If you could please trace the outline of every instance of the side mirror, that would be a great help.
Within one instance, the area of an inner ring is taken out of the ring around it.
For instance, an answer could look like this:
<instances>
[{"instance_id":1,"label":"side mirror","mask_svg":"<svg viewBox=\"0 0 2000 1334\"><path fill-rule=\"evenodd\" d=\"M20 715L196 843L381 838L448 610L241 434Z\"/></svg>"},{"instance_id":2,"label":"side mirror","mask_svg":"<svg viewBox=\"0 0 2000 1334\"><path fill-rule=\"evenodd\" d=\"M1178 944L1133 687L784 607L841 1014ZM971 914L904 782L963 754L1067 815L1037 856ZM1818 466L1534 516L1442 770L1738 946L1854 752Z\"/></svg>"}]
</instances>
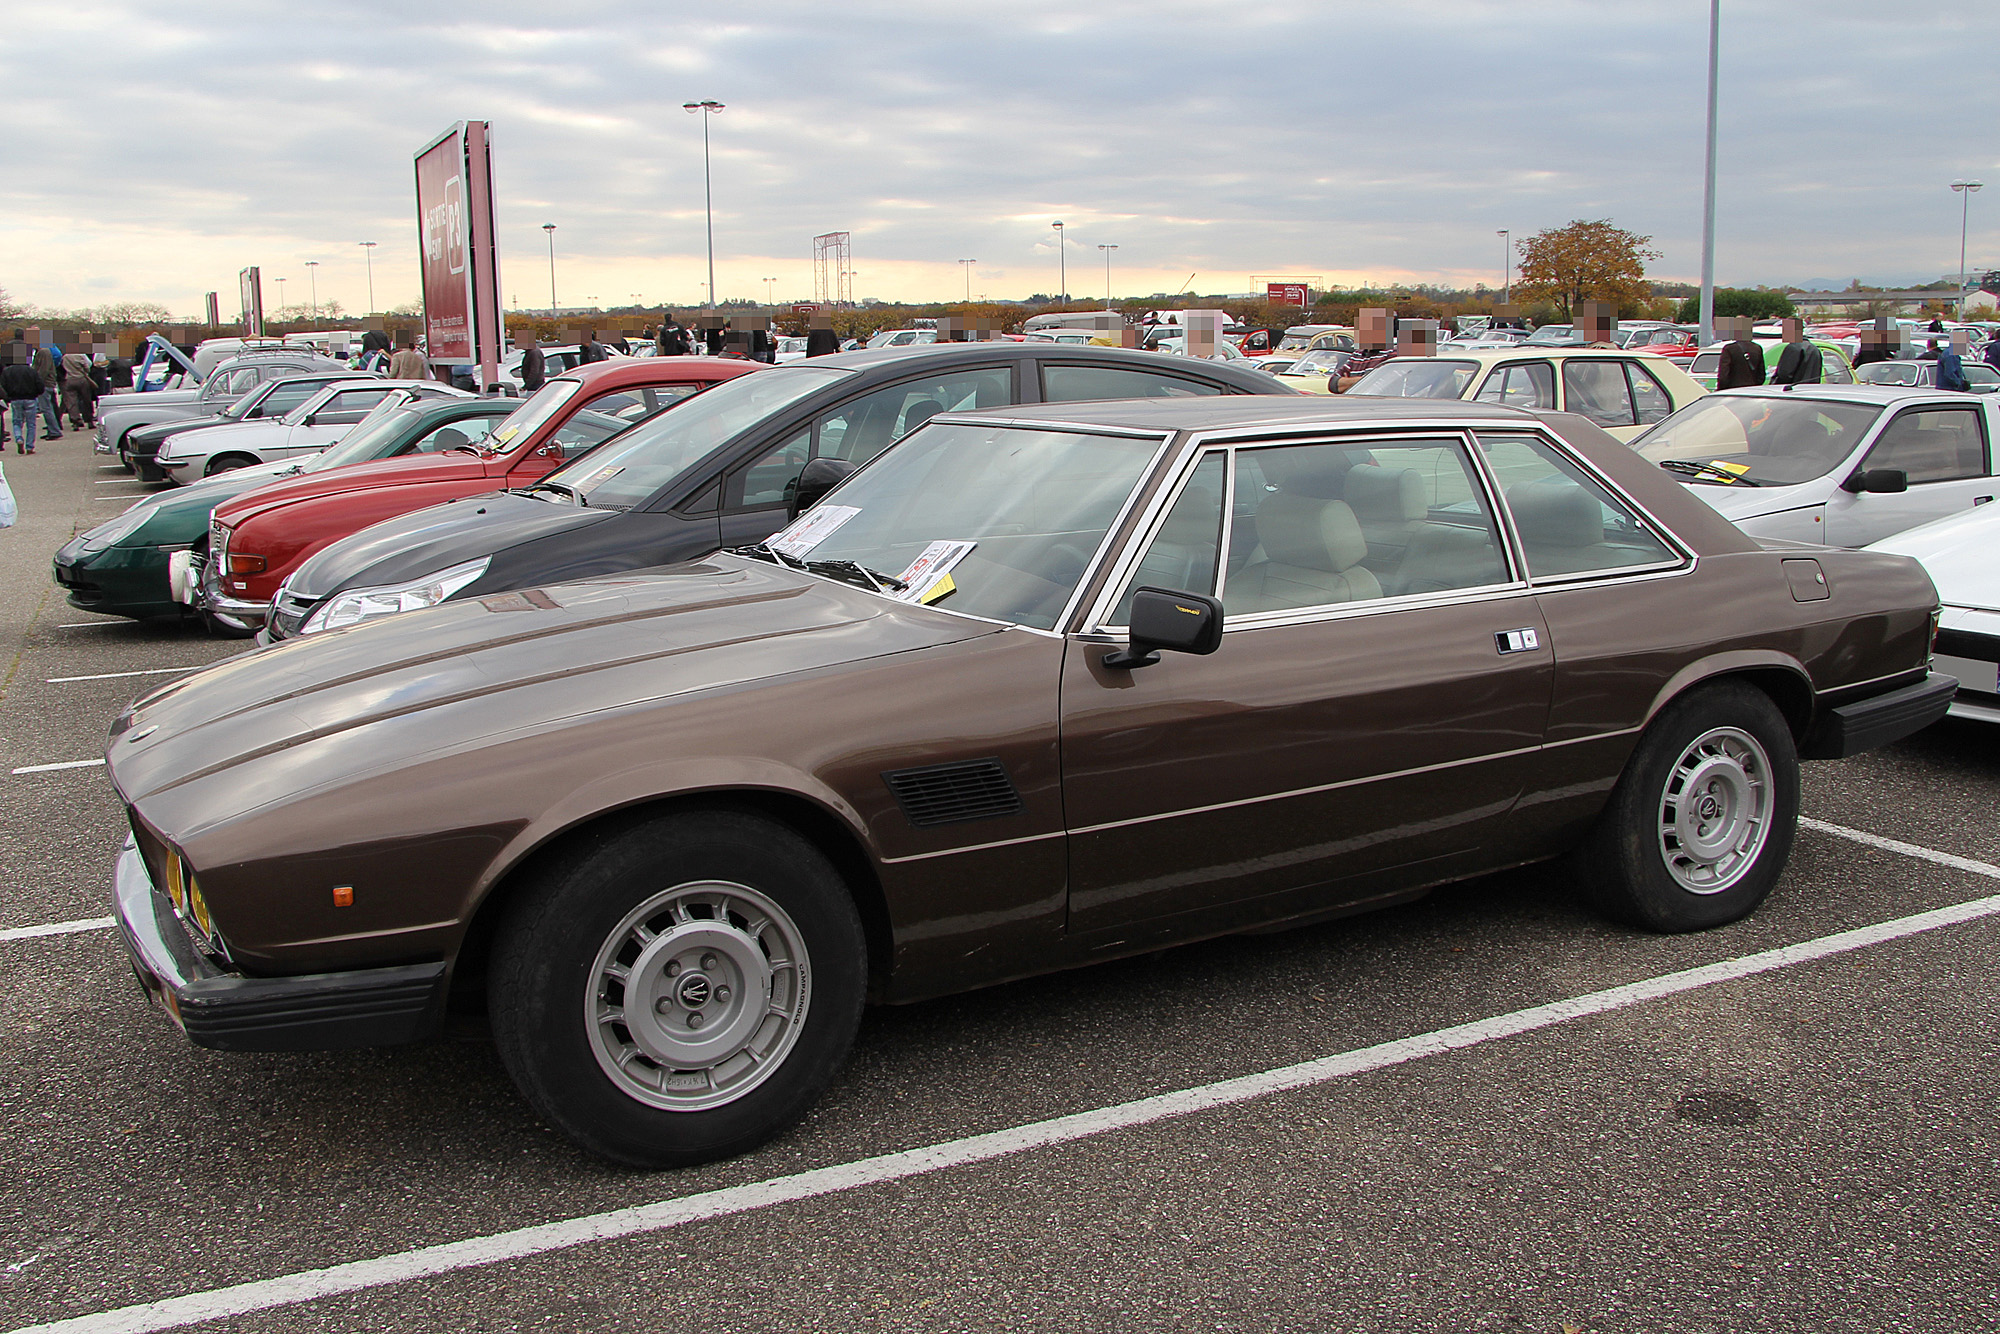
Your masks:
<instances>
[{"instance_id":1,"label":"side mirror","mask_svg":"<svg viewBox=\"0 0 2000 1334\"><path fill-rule=\"evenodd\" d=\"M1204 655L1214 653L1220 644L1223 622L1223 605L1213 597L1143 586L1135 591L1130 614L1128 647L1108 654L1100 660L1106 668L1129 669L1156 664L1161 650Z\"/></svg>"},{"instance_id":2,"label":"side mirror","mask_svg":"<svg viewBox=\"0 0 2000 1334\"><path fill-rule=\"evenodd\" d=\"M1844 490L1854 494L1867 493L1898 494L1906 492L1908 488L1907 472L1902 469L1888 468L1858 470L1849 476L1842 485Z\"/></svg>"},{"instance_id":3,"label":"side mirror","mask_svg":"<svg viewBox=\"0 0 2000 1334\"><path fill-rule=\"evenodd\" d=\"M856 465L851 461L830 457L818 457L807 462L799 475L788 487L788 519L796 519L800 513L814 506L842 481L856 470Z\"/></svg>"}]
</instances>

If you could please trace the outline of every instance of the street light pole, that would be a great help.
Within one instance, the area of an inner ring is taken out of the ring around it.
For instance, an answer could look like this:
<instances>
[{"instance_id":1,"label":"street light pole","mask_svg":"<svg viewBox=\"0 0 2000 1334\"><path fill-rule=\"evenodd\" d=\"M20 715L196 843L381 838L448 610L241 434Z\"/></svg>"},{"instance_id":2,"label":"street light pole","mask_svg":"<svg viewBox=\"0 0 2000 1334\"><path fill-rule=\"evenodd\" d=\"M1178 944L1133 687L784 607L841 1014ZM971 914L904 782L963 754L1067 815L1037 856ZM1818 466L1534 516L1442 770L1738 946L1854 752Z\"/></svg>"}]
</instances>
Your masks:
<instances>
[{"instance_id":1,"label":"street light pole","mask_svg":"<svg viewBox=\"0 0 2000 1334\"><path fill-rule=\"evenodd\" d=\"M1980 181L1960 180L1951 183L1951 189L1961 195L1962 205L1961 232L1961 246L1957 309L1957 319L1963 321L1966 280L1966 242L1970 195L1984 187Z\"/></svg>"},{"instance_id":2,"label":"street light pole","mask_svg":"<svg viewBox=\"0 0 2000 1334\"><path fill-rule=\"evenodd\" d=\"M284 290L285 278L280 277L275 279L277 285L279 290L279 310L281 319L285 305Z\"/></svg>"},{"instance_id":3,"label":"street light pole","mask_svg":"<svg viewBox=\"0 0 2000 1334\"><path fill-rule=\"evenodd\" d=\"M1097 248L1104 252L1105 264L1106 292L1106 311L1112 310L1111 286L1111 252L1120 247L1115 244L1099 244Z\"/></svg>"},{"instance_id":4,"label":"street light pole","mask_svg":"<svg viewBox=\"0 0 2000 1334\"><path fill-rule=\"evenodd\" d=\"M767 305L775 305L774 290L774 286L776 279L772 277L768 277L763 280L767 286Z\"/></svg>"},{"instance_id":5,"label":"street light pole","mask_svg":"<svg viewBox=\"0 0 2000 1334\"><path fill-rule=\"evenodd\" d=\"M551 303L550 312L552 320L557 317L558 307L555 276L555 259L553 247L553 235L557 225L550 223L542 226L548 241Z\"/></svg>"},{"instance_id":6,"label":"street light pole","mask_svg":"<svg viewBox=\"0 0 2000 1334\"><path fill-rule=\"evenodd\" d=\"M1714 341L1714 235L1717 144L1717 115L1720 0L1711 0L1711 12L1707 95L1707 136L1705 174L1699 329L1700 345L1705 347Z\"/></svg>"},{"instance_id":7,"label":"street light pole","mask_svg":"<svg viewBox=\"0 0 2000 1334\"><path fill-rule=\"evenodd\" d=\"M316 327L319 322L316 293L316 270L320 261L306 261L305 263L309 270L309 278L311 285L312 321Z\"/></svg>"},{"instance_id":8,"label":"street light pole","mask_svg":"<svg viewBox=\"0 0 2000 1334\"><path fill-rule=\"evenodd\" d=\"M1066 256L1064 223L1058 220L1053 222L1052 226L1056 233L1059 256L1059 289L1058 302L1065 305L1067 301L1066 282Z\"/></svg>"},{"instance_id":9,"label":"street light pole","mask_svg":"<svg viewBox=\"0 0 2000 1334\"><path fill-rule=\"evenodd\" d=\"M1511 247L1510 230L1503 229L1496 232L1503 239L1503 289L1502 304L1510 304L1511 276Z\"/></svg>"},{"instance_id":10,"label":"street light pole","mask_svg":"<svg viewBox=\"0 0 2000 1334\"><path fill-rule=\"evenodd\" d=\"M965 285L965 300L969 303L971 299L970 286L970 279L971 267L978 262L976 258L970 259L961 259L957 261L961 266Z\"/></svg>"},{"instance_id":11,"label":"street light pole","mask_svg":"<svg viewBox=\"0 0 2000 1334\"><path fill-rule=\"evenodd\" d=\"M715 301L714 255L712 197L712 174L710 166L709 122L710 116L725 109L725 104L712 100L684 103L684 110L691 114L700 113L703 131L705 204L707 227L708 291L711 308Z\"/></svg>"},{"instance_id":12,"label":"street light pole","mask_svg":"<svg viewBox=\"0 0 2000 1334\"><path fill-rule=\"evenodd\" d=\"M371 241L358 243L364 250L364 254L367 264L367 276L369 300L369 314L373 315L375 311L375 302L372 285L372 251L378 243Z\"/></svg>"}]
</instances>

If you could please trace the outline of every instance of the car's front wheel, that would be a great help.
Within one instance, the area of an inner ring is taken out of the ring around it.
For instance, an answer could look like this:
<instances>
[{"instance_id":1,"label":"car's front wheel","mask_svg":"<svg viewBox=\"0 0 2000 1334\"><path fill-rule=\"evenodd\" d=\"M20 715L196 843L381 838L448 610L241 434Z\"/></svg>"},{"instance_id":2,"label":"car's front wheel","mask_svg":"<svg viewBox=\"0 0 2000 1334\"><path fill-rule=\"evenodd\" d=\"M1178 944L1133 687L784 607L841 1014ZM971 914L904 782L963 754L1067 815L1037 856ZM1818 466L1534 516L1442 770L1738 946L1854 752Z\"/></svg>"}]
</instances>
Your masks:
<instances>
[{"instance_id":1,"label":"car's front wheel","mask_svg":"<svg viewBox=\"0 0 2000 1334\"><path fill-rule=\"evenodd\" d=\"M204 470L204 476L214 476L224 472L256 465L260 461L253 456L237 453L217 455L209 461Z\"/></svg>"},{"instance_id":2,"label":"car's front wheel","mask_svg":"<svg viewBox=\"0 0 2000 1334\"><path fill-rule=\"evenodd\" d=\"M547 866L510 906L495 943L487 991L496 1045L520 1091L541 1114L588 1150L641 1168L683 1165L744 1152L797 1120L829 1084L858 1028L867 975L865 942L855 905L841 876L814 846L783 825L745 811L688 810L596 835Z\"/></svg>"},{"instance_id":3,"label":"car's front wheel","mask_svg":"<svg viewBox=\"0 0 2000 1334\"><path fill-rule=\"evenodd\" d=\"M1726 682L1699 689L1673 702L1649 725L1598 822L1572 859L1582 884L1602 909L1614 917L1655 931L1680 932L1705 929L1740 919L1765 899L1785 866L1795 834L1799 803L1799 773L1794 738L1783 716L1765 693L1745 682Z\"/></svg>"}]
</instances>

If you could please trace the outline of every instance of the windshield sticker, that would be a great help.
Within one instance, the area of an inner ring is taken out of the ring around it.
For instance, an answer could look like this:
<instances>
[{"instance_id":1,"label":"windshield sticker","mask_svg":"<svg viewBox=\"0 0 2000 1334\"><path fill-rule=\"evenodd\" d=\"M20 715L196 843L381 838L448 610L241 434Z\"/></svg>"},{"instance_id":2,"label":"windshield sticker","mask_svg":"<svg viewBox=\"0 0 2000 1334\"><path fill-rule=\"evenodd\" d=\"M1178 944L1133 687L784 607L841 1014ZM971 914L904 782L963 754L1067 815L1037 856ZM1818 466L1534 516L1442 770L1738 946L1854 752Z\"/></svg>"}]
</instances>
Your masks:
<instances>
[{"instance_id":1,"label":"windshield sticker","mask_svg":"<svg viewBox=\"0 0 2000 1334\"><path fill-rule=\"evenodd\" d=\"M583 479L578 485L579 489L587 491L596 487L624 470L623 465L616 465L603 468Z\"/></svg>"},{"instance_id":2,"label":"windshield sticker","mask_svg":"<svg viewBox=\"0 0 2000 1334\"><path fill-rule=\"evenodd\" d=\"M1709 465L1717 469L1740 476L1748 473L1750 469L1748 465L1720 460L1715 460Z\"/></svg>"},{"instance_id":3,"label":"windshield sticker","mask_svg":"<svg viewBox=\"0 0 2000 1334\"><path fill-rule=\"evenodd\" d=\"M939 540L931 543L897 578L909 586L896 596L905 601L928 602L927 595L936 584L948 576L948 572L975 548L977 542L961 540Z\"/></svg>"},{"instance_id":4,"label":"windshield sticker","mask_svg":"<svg viewBox=\"0 0 2000 1334\"><path fill-rule=\"evenodd\" d=\"M860 511L856 506L821 505L814 508L779 534L768 540L767 546L783 555L802 558Z\"/></svg>"},{"instance_id":5,"label":"windshield sticker","mask_svg":"<svg viewBox=\"0 0 2000 1334\"><path fill-rule=\"evenodd\" d=\"M947 572L934 581L916 600L923 605L929 605L938 602L956 589L956 585L950 574Z\"/></svg>"}]
</instances>

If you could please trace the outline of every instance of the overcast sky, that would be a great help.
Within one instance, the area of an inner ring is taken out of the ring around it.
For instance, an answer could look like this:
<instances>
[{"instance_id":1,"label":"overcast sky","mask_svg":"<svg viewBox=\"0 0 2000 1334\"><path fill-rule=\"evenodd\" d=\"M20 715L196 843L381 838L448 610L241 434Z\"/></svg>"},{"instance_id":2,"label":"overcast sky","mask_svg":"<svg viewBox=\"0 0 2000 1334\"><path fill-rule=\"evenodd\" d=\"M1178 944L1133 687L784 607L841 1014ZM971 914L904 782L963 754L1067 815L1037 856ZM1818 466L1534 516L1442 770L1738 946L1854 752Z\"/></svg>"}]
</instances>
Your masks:
<instances>
[{"instance_id":1,"label":"overcast sky","mask_svg":"<svg viewBox=\"0 0 2000 1334\"><path fill-rule=\"evenodd\" d=\"M701 122L680 104L714 98L729 108L712 121L717 281L722 297L810 299L814 234L852 232L857 296L942 301L967 291L1000 299L1057 290L1053 219L1067 223L1069 291L1101 296L1108 243L1113 293L1248 290L1253 278L1300 274L1328 282L1500 282L1501 239L1600 216L1656 240L1655 278L1698 279L1708 4L1698 0L1405 0L1383 5L1008 0L1007 4L877 3L341 5L67 0L11 8L0 41L0 82L10 107L0 174L0 285L15 299L59 308L146 299L192 314L210 289L233 311L237 269L261 265L268 306L305 300L314 259L320 297L368 307L362 241L373 240L376 305L417 297L412 152L460 118L493 123L504 299L547 305L551 221L561 304L699 303L704 278ZM1971 201L1969 268L2000 265L2000 153L1989 61L2000 31L1995 0L1724 0L1717 278L1721 284L1927 280L1957 269L1960 214L1952 179L1983 176L1996 188Z\"/></svg>"}]
</instances>

